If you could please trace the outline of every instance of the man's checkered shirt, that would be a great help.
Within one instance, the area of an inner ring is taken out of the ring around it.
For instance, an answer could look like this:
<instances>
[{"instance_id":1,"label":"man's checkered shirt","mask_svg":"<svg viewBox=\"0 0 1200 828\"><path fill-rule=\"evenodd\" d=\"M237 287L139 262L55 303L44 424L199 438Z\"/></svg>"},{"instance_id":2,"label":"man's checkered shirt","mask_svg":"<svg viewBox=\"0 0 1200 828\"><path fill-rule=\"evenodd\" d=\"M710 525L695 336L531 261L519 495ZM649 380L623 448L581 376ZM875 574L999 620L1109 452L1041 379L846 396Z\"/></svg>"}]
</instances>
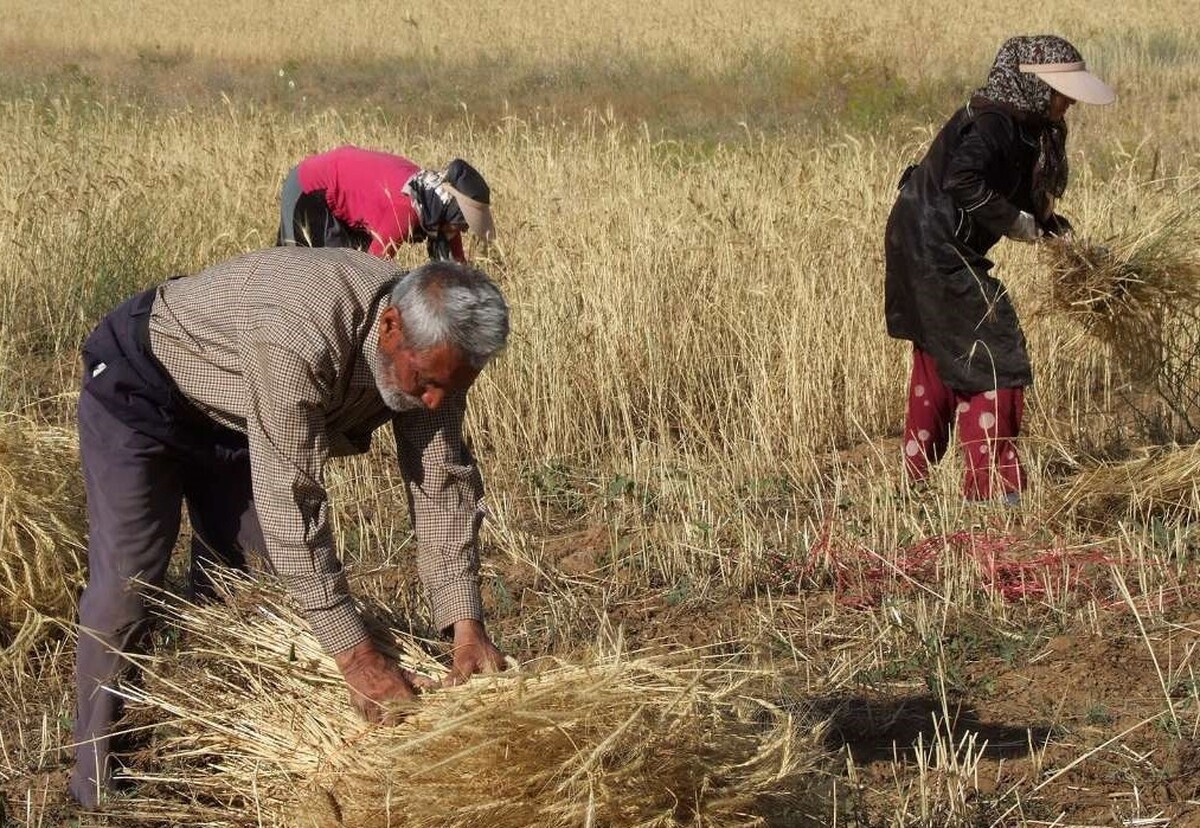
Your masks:
<instances>
[{"instance_id":1,"label":"man's checkered shirt","mask_svg":"<svg viewBox=\"0 0 1200 828\"><path fill-rule=\"evenodd\" d=\"M328 457L365 451L376 428L391 420L418 545L418 569L440 630L461 619L482 619L477 541L483 490L481 476L461 436L466 392L448 397L437 410L396 413L387 408L377 390L371 368L377 358L378 320L398 272L394 263L356 251L282 247L248 254L159 286L150 320L151 349L184 394L216 422L247 434L256 509L266 538L267 556L305 612L316 637L330 654L345 651L367 637L365 627L352 601L332 537L324 472Z\"/></svg>"}]
</instances>

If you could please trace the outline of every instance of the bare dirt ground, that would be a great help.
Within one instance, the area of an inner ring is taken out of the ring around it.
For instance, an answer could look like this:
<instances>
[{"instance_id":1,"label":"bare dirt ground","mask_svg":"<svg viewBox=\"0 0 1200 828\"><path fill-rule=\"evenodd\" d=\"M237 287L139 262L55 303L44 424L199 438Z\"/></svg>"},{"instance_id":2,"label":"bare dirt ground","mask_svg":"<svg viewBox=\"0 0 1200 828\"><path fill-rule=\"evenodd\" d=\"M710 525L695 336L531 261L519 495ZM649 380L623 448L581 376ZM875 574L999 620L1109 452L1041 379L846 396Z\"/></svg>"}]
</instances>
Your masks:
<instances>
[{"instance_id":1,"label":"bare dirt ground","mask_svg":"<svg viewBox=\"0 0 1200 828\"><path fill-rule=\"evenodd\" d=\"M633 595L606 605L609 619L621 624L633 646L643 642L668 649L712 647L742 634L768 615L776 622L768 640L753 642L760 658L776 658L781 692L813 720L828 719L827 746L841 771L838 811L855 825L886 825L897 800L897 767L910 769L941 740L960 745L973 738L977 760L971 775L977 824L1013 824L1020 818L1062 825L1200 825L1200 763L1193 715L1175 722L1165 715L1165 696L1194 703L1191 673L1181 678L1174 667L1188 658L1200 639L1200 612L1195 610L1196 591L1190 588L1154 629L1143 634L1129 608L1112 603L1089 623L1066 624L1032 604L1023 624L1000 632L966 613L952 624L937 648L943 660L939 666L918 650L891 660L885 675L866 669L851 678L835 674L838 659L829 654L861 639L859 625L881 612L876 606L848 612L833 591L804 591L771 603L733 595L705 602L674 602L665 593ZM527 569L500 568L509 613L496 606L496 590L488 591L500 636L516 645L554 597ZM585 584L610 541L603 528L595 527L548 540L549 557L557 557L556 577ZM806 661L803 671L785 663L789 647ZM812 619L838 617L837 624L817 623L822 633L814 638ZM844 774L847 759L856 767L854 780ZM938 757L931 759L931 778L937 779ZM1017 806L1011 790L1027 791Z\"/></svg>"}]
</instances>

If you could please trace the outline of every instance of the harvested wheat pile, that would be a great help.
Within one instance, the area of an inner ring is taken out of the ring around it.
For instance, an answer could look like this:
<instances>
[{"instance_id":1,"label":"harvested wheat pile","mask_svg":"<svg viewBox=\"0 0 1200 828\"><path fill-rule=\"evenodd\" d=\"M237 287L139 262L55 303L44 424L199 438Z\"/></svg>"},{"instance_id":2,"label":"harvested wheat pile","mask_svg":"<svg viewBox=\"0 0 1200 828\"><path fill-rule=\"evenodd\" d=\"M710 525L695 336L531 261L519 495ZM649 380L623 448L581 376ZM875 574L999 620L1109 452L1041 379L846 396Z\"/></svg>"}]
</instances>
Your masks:
<instances>
[{"instance_id":1,"label":"harvested wheat pile","mask_svg":"<svg viewBox=\"0 0 1200 828\"><path fill-rule=\"evenodd\" d=\"M686 667L615 652L580 666L556 662L541 671L477 678L465 686L428 692L397 727L368 726L350 711L341 677L288 604L279 586L221 575L225 604L198 607L167 599L162 608L181 628L181 649L144 663L138 689L127 688L131 726L153 730L150 742L131 762L136 795L116 802L124 819L229 825L352 826L585 826L755 825L768 814L795 813L809 799L822 757L818 731L801 736L789 715L750 697L748 676L695 662ZM376 614L377 635L408 668L437 678L445 669Z\"/></svg>"},{"instance_id":2,"label":"harvested wheat pile","mask_svg":"<svg viewBox=\"0 0 1200 828\"><path fill-rule=\"evenodd\" d=\"M39 426L13 418L0 419L0 652L8 656L26 651L52 622L72 616L77 591L83 579L83 540L86 523L85 502L74 435L67 431Z\"/></svg>"},{"instance_id":3,"label":"harvested wheat pile","mask_svg":"<svg viewBox=\"0 0 1200 828\"><path fill-rule=\"evenodd\" d=\"M1111 347L1114 354L1134 370L1154 373L1169 345L1167 323L1180 317L1195 318L1200 307L1200 248L1186 212L1178 211L1155 219L1152 228L1140 233L1106 240L1103 244L1089 240L1055 239L1040 246L1051 273L1050 291L1039 311L1064 315L1078 323L1084 333Z\"/></svg>"},{"instance_id":4,"label":"harvested wheat pile","mask_svg":"<svg viewBox=\"0 0 1200 828\"><path fill-rule=\"evenodd\" d=\"M1176 516L1200 512L1200 491L1196 488L1200 477L1200 445L1193 445L1178 450L1156 453L1146 457L1122 463L1105 465L1084 472L1076 478L1064 498L1062 509L1089 520L1106 522L1130 515L1166 514Z\"/></svg>"}]
</instances>

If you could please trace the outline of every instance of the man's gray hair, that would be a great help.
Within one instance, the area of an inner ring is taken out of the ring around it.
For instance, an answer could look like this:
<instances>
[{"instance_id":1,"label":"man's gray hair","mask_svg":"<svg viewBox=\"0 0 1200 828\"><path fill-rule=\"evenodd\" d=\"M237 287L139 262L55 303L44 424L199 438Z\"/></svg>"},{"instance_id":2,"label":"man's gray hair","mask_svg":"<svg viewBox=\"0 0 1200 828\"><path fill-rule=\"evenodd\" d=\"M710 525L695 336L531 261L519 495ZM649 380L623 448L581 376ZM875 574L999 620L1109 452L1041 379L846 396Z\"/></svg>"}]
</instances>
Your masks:
<instances>
[{"instance_id":1,"label":"man's gray hair","mask_svg":"<svg viewBox=\"0 0 1200 828\"><path fill-rule=\"evenodd\" d=\"M403 276L390 292L390 303L400 312L406 344L414 350L421 351L447 343L459 349L472 367L482 369L493 356L505 347L509 331L509 313L507 304L498 286L480 270L456 262L438 261L424 264Z\"/></svg>"}]
</instances>

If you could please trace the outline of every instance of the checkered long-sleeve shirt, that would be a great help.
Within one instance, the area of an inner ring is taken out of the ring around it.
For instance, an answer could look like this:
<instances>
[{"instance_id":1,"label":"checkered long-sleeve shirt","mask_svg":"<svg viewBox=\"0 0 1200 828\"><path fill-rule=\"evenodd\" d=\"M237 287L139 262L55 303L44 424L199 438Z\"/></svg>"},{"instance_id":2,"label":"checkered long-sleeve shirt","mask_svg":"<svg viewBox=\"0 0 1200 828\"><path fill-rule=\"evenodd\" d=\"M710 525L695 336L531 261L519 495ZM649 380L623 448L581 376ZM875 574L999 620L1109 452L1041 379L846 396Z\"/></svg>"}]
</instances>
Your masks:
<instances>
[{"instance_id":1,"label":"checkered long-sleeve shirt","mask_svg":"<svg viewBox=\"0 0 1200 828\"><path fill-rule=\"evenodd\" d=\"M435 623L441 630L462 619L482 620L477 543L483 488L480 473L461 436L466 392L447 398L436 411L416 410L398 414L387 408L377 390L371 366L377 358L378 321L398 273L393 263L355 251L295 247L254 252L159 286L150 321L151 349L185 395L214 421L247 434L255 504L265 537L269 559L303 609L316 637L330 654L347 650L365 638L367 632L350 596L332 536L324 474L328 457L367 451L373 430L391 420L418 545L418 571L431 601Z\"/></svg>"}]
</instances>

